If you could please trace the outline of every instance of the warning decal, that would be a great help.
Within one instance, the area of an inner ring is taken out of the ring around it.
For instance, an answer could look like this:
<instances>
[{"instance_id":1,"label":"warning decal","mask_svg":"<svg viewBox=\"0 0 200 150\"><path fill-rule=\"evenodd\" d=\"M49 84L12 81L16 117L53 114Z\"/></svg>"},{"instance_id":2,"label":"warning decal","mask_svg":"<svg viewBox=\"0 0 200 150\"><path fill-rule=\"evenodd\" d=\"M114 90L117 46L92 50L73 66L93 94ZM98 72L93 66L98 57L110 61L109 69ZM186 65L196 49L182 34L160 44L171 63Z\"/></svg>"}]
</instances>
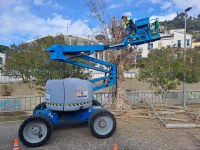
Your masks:
<instances>
[{"instance_id":1,"label":"warning decal","mask_svg":"<svg viewBox=\"0 0 200 150\"><path fill-rule=\"evenodd\" d=\"M79 87L78 89L77 87L76 95L76 99L79 99L88 98L88 91L83 89L84 88Z\"/></svg>"}]
</instances>

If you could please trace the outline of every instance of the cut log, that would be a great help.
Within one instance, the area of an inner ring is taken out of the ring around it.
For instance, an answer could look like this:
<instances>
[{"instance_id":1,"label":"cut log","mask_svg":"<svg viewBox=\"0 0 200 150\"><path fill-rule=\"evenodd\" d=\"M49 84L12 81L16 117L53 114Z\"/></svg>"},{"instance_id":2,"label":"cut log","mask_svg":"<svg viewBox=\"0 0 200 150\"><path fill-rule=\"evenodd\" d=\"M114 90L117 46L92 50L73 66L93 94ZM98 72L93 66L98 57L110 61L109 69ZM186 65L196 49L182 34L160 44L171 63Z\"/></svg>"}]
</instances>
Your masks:
<instances>
[{"instance_id":1,"label":"cut log","mask_svg":"<svg viewBox=\"0 0 200 150\"><path fill-rule=\"evenodd\" d=\"M162 117L163 120L167 120L176 121L188 122L188 120L184 119L172 118Z\"/></svg>"},{"instance_id":2,"label":"cut log","mask_svg":"<svg viewBox=\"0 0 200 150\"><path fill-rule=\"evenodd\" d=\"M145 99L147 103L148 103L156 117L165 125L166 125L165 121L160 117L153 106L154 105L150 105L152 104Z\"/></svg>"},{"instance_id":3,"label":"cut log","mask_svg":"<svg viewBox=\"0 0 200 150\"><path fill-rule=\"evenodd\" d=\"M167 128L199 128L200 126L200 124L190 123L168 123L164 126Z\"/></svg>"},{"instance_id":4,"label":"cut log","mask_svg":"<svg viewBox=\"0 0 200 150\"><path fill-rule=\"evenodd\" d=\"M137 118L144 118L151 119L155 119L157 117L144 116L132 116L130 117Z\"/></svg>"},{"instance_id":5,"label":"cut log","mask_svg":"<svg viewBox=\"0 0 200 150\"><path fill-rule=\"evenodd\" d=\"M168 110L164 111L156 111L160 114L166 115L170 114L174 114L181 113L185 113L185 110L175 110L177 111L171 110Z\"/></svg>"}]
</instances>

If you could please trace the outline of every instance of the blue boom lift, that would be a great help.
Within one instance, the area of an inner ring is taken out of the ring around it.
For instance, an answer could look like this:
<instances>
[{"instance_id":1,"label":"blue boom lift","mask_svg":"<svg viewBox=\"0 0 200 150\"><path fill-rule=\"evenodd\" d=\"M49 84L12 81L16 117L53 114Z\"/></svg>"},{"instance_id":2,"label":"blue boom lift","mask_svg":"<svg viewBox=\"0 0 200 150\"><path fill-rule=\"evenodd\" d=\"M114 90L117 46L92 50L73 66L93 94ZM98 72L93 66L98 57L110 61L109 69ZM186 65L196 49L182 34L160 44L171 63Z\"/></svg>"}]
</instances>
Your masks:
<instances>
[{"instance_id":1,"label":"blue boom lift","mask_svg":"<svg viewBox=\"0 0 200 150\"><path fill-rule=\"evenodd\" d=\"M98 138L106 138L111 136L114 132L116 128L116 122L115 118L112 113L102 107L98 101L93 100L93 92L107 87L115 85L117 82L117 69L116 65L109 62L104 61L88 56L96 52L111 50L118 50L129 47L127 45L138 45L155 41L160 39L159 28L157 19L155 23L153 30L148 17L140 20L135 21L136 33L135 35L126 36L122 42L118 44L98 45L92 45L72 46L55 44L46 49L50 54L50 59L60 61L79 66L99 71L105 73L105 76L87 81L87 80L76 79L74 78L69 78L61 80L48 80L46 86L46 92L45 101L34 108L33 114L26 119L20 126L18 134L21 142L29 147L35 147L43 145L50 137L54 125L65 124L73 124L87 122L93 135ZM73 58L80 58L92 62L100 64L105 65L107 69L94 66L74 61ZM99 85L93 86L93 83L99 83L99 81L104 81Z\"/></svg>"}]
</instances>

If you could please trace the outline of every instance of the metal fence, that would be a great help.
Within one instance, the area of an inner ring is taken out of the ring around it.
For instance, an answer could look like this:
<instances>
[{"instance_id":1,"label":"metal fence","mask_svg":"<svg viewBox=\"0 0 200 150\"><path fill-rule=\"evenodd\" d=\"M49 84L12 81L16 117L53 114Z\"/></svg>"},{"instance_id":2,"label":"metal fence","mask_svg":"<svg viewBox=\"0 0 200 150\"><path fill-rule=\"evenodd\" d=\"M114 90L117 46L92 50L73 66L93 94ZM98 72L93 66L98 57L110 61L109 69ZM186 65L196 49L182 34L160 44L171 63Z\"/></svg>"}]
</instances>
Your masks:
<instances>
[{"instance_id":1,"label":"metal fence","mask_svg":"<svg viewBox=\"0 0 200 150\"><path fill-rule=\"evenodd\" d=\"M36 105L37 105L45 100L44 97L38 96L31 96L29 97L4 97L6 98L2 97L0 99L0 112L4 112L21 111L30 111L34 109Z\"/></svg>"},{"instance_id":2,"label":"metal fence","mask_svg":"<svg viewBox=\"0 0 200 150\"><path fill-rule=\"evenodd\" d=\"M182 105L183 103L183 95L182 91L171 91L167 93L163 94L160 94L156 92L150 91L144 91L140 92L127 92L126 94L129 101L133 102L133 104L142 103L146 100L151 103L153 104L157 104L174 105ZM113 97L112 94L108 93L98 93L94 95L95 99L99 101L103 104L112 104ZM200 91L187 91L187 103L200 103Z\"/></svg>"},{"instance_id":3,"label":"metal fence","mask_svg":"<svg viewBox=\"0 0 200 150\"><path fill-rule=\"evenodd\" d=\"M142 103L146 100L153 104L157 104L174 105L183 105L182 96L182 91L171 91L165 94L159 94L155 92L127 92L127 99L133 103L133 104ZM30 97L9 97L3 98L5 97L0 97L0 112L23 111L30 111L34 109L36 105L37 105L45 100L44 97L38 96L34 96ZM111 105L114 98L113 94L109 93L95 93L94 95L94 99L98 100L100 102L104 105ZM200 91L188 91L187 94L187 104L192 103L200 103Z\"/></svg>"}]
</instances>

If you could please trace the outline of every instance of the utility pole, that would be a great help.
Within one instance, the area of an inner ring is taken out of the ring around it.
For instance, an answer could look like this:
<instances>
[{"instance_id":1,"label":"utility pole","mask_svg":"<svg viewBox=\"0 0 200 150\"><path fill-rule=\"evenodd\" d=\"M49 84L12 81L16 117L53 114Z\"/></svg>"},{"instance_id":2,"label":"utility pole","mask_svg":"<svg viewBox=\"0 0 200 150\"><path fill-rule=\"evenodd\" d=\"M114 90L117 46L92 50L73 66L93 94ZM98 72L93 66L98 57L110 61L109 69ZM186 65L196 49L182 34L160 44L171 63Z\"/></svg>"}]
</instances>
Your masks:
<instances>
[{"instance_id":1,"label":"utility pole","mask_svg":"<svg viewBox=\"0 0 200 150\"><path fill-rule=\"evenodd\" d=\"M67 33L68 35L68 31L69 21L68 23L69 18L67 17L63 19L67 20L66 21Z\"/></svg>"},{"instance_id":2,"label":"utility pole","mask_svg":"<svg viewBox=\"0 0 200 150\"><path fill-rule=\"evenodd\" d=\"M67 35L68 33L68 18L67 20Z\"/></svg>"},{"instance_id":3,"label":"utility pole","mask_svg":"<svg viewBox=\"0 0 200 150\"><path fill-rule=\"evenodd\" d=\"M186 24L187 16L187 12L193 8L191 7L187 7L189 8L185 9L185 23L184 38L184 49L183 53L184 63L184 69L186 66L185 67L186 63ZM186 75L184 71L183 80L183 105L185 108L187 99L186 82Z\"/></svg>"}]
</instances>

